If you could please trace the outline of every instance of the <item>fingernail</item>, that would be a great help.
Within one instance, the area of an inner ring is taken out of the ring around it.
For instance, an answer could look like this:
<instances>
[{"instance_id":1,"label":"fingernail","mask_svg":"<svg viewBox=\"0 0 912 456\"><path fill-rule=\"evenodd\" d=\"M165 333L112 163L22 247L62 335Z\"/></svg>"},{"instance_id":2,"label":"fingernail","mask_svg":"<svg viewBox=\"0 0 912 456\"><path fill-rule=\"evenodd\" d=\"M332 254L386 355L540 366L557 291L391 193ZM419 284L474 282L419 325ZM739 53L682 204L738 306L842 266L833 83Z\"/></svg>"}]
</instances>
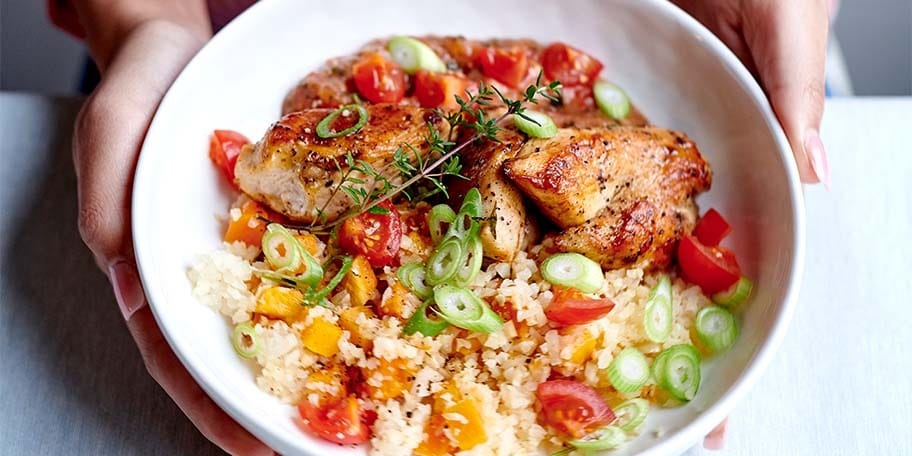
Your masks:
<instances>
[{"instance_id":1,"label":"fingernail","mask_svg":"<svg viewBox=\"0 0 912 456\"><path fill-rule=\"evenodd\" d=\"M705 436L703 443L704 448L710 450L719 450L723 448L725 443L725 435L727 424L727 418L715 428Z\"/></svg>"},{"instance_id":2,"label":"fingernail","mask_svg":"<svg viewBox=\"0 0 912 456\"><path fill-rule=\"evenodd\" d=\"M108 276L113 288L116 300L125 320L129 321L133 314L145 305L145 296L136 271L135 266L125 260L117 260L108 267Z\"/></svg>"},{"instance_id":3,"label":"fingernail","mask_svg":"<svg viewBox=\"0 0 912 456\"><path fill-rule=\"evenodd\" d=\"M805 152L811 167L818 178L825 186L829 190L831 186L830 173L828 161L825 149L817 131L812 129L807 132L805 140Z\"/></svg>"}]
</instances>

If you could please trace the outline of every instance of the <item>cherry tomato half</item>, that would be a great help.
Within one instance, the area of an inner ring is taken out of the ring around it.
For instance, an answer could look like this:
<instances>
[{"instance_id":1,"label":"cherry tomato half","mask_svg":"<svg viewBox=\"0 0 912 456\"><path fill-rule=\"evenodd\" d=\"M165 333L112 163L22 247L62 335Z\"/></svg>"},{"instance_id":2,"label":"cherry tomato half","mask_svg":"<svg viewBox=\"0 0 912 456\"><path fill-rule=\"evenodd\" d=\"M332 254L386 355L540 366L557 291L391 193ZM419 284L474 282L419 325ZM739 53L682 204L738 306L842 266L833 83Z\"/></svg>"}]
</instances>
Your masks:
<instances>
[{"instance_id":1,"label":"cherry tomato half","mask_svg":"<svg viewBox=\"0 0 912 456\"><path fill-rule=\"evenodd\" d=\"M524 50L520 49L512 49L508 50L489 47L485 47L478 52L476 59L481 67L483 74L513 88L518 88L527 75L529 64L527 56Z\"/></svg>"},{"instance_id":2,"label":"cherry tomato half","mask_svg":"<svg viewBox=\"0 0 912 456\"><path fill-rule=\"evenodd\" d=\"M573 380L560 379L543 382L538 386L536 395L542 407L545 422L562 433L579 438L599 427L609 424L615 419L615 415L602 397L593 388Z\"/></svg>"},{"instance_id":3,"label":"cherry tomato half","mask_svg":"<svg viewBox=\"0 0 912 456\"><path fill-rule=\"evenodd\" d=\"M602 63L593 57L577 49L563 43L558 42L550 45L544 50L542 57L543 74L550 80L560 81L565 86L592 85L603 67Z\"/></svg>"},{"instance_id":4,"label":"cherry tomato half","mask_svg":"<svg viewBox=\"0 0 912 456\"><path fill-rule=\"evenodd\" d=\"M233 187L237 188L235 182L235 173L234 169L242 147L250 142L246 137L237 132L230 130L215 130L210 139L210 145L209 154L210 158L221 170Z\"/></svg>"},{"instance_id":5,"label":"cherry tomato half","mask_svg":"<svg viewBox=\"0 0 912 456\"><path fill-rule=\"evenodd\" d=\"M338 401L321 406L314 405L307 399L298 404L298 409L301 417L309 429L323 439L340 444L356 444L368 441L371 433L368 422L369 417L361 415L357 399L352 396L348 396Z\"/></svg>"},{"instance_id":6,"label":"cherry tomato half","mask_svg":"<svg viewBox=\"0 0 912 456\"><path fill-rule=\"evenodd\" d=\"M471 84L469 80L463 77L445 73L429 72L420 69L415 75L414 86L415 84L415 95L422 107L429 108L433 108L440 107L447 110L454 109L459 107L454 97L458 95L466 100L465 90L469 88Z\"/></svg>"},{"instance_id":7,"label":"cherry tomato half","mask_svg":"<svg viewBox=\"0 0 912 456\"><path fill-rule=\"evenodd\" d=\"M395 63L376 53L372 53L363 58L353 66L353 76L356 88L361 95L370 101L376 103L397 103L404 97L406 88L406 76L402 69Z\"/></svg>"},{"instance_id":8,"label":"cherry tomato half","mask_svg":"<svg viewBox=\"0 0 912 456\"><path fill-rule=\"evenodd\" d=\"M704 292L710 295L729 289L741 276L741 271L734 254L730 251L722 247L705 246L695 237L691 235L685 235L681 240L678 247L678 259L684 279L701 287Z\"/></svg>"},{"instance_id":9,"label":"cherry tomato half","mask_svg":"<svg viewBox=\"0 0 912 456\"><path fill-rule=\"evenodd\" d=\"M571 325L587 323L602 317L609 313L615 305L610 299L595 299L587 297L577 290L571 288L554 286L554 297L545 311L548 320L562 325Z\"/></svg>"},{"instance_id":10,"label":"cherry tomato half","mask_svg":"<svg viewBox=\"0 0 912 456\"><path fill-rule=\"evenodd\" d=\"M714 209L710 209L703 215L697 223L694 229L693 234L701 243L707 246L717 246L732 230L730 224Z\"/></svg>"},{"instance_id":11,"label":"cherry tomato half","mask_svg":"<svg viewBox=\"0 0 912 456\"><path fill-rule=\"evenodd\" d=\"M401 222L398 211L388 199L377 206L378 210L373 212L369 211L344 221L339 229L338 242L341 249L353 255L363 255L373 268L378 268L391 264L399 250L402 234Z\"/></svg>"}]
</instances>

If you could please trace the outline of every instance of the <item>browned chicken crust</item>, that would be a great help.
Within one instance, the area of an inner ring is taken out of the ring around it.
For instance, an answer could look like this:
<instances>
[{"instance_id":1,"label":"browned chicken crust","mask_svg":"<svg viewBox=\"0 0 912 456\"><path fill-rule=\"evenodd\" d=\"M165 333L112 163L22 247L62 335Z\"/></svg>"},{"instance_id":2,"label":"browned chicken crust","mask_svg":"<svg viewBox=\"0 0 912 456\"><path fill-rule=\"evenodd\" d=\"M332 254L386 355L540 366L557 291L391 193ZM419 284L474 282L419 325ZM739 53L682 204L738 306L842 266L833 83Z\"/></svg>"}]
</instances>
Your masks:
<instances>
[{"instance_id":1,"label":"browned chicken crust","mask_svg":"<svg viewBox=\"0 0 912 456\"><path fill-rule=\"evenodd\" d=\"M326 221L332 221L353 206L351 198L341 192L332 195L346 170L345 157L350 153L355 160L363 160L379 170L390 163L395 152L401 145L410 144L423 153L427 153L428 124L432 125L443 135L449 134L448 124L434 111L415 107L384 104L366 105L369 116L367 124L357 132L341 137L325 139L316 135L317 124L333 111L329 109L312 109L288 114L269 128L265 135L256 145L245 147L239 156L235 171L240 188L253 198L294 220L308 222L315 221L321 209ZM343 129L357 121L357 113L342 113L337 129ZM394 183L399 180L395 167L389 166L384 174ZM365 180L369 186L371 179L355 171L350 177Z\"/></svg>"},{"instance_id":2,"label":"browned chicken crust","mask_svg":"<svg viewBox=\"0 0 912 456\"><path fill-rule=\"evenodd\" d=\"M507 176L563 231L548 237L553 250L580 252L609 269L633 266L665 267L670 259L670 251L683 233L692 229L697 213L692 198L711 186L711 170L694 143L683 134L663 129L619 127L593 130L563 129L552 139L530 139L514 158L506 161L504 167Z\"/></svg>"}]
</instances>

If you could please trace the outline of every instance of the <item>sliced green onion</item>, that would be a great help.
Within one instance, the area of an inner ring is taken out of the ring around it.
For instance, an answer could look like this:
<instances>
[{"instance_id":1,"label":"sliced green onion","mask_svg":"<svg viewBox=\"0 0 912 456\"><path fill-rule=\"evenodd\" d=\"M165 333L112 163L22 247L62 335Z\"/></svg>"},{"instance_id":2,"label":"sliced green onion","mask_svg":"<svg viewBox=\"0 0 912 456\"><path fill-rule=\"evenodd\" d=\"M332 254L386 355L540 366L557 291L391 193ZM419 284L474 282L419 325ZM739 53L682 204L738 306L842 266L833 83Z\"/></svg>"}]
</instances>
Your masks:
<instances>
[{"instance_id":1,"label":"sliced green onion","mask_svg":"<svg viewBox=\"0 0 912 456\"><path fill-rule=\"evenodd\" d=\"M452 208L446 204L439 204L434 206L433 206L429 213L429 229L432 240L435 245L439 244L447 231L445 228L444 223L448 227L456 218L456 214Z\"/></svg>"},{"instance_id":2,"label":"sliced green onion","mask_svg":"<svg viewBox=\"0 0 912 456\"><path fill-rule=\"evenodd\" d=\"M741 277L734 285L727 290L713 295L712 299L715 303L728 308L736 307L748 299L752 291L753 286L751 281L745 277Z\"/></svg>"},{"instance_id":3,"label":"sliced green onion","mask_svg":"<svg viewBox=\"0 0 912 456\"><path fill-rule=\"evenodd\" d=\"M461 204L459 212L462 213L467 214L473 218L479 218L483 216L482 198L480 192L477 188L473 187L466 194Z\"/></svg>"},{"instance_id":4,"label":"sliced green onion","mask_svg":"<svg viewBox=\"0 0 912 456\"><path fill-rule=\"evenodd\" d=\"M465 248L461 240L455 237L447 237L437 248L428 260L425 279L427 284L434 286L448 281L454 277L464 262Z\"/></svg>"},{"instance_id":5,"label":"sliced green onion","mask_svg":"<svg viewBox=\"0 0 912 456\"><path fill-rule=\"evenodd\" d=\"M616 355L607 368L607 376L611 383L618 391L628 393L634 392L638 390L648 381L650 374L650 369L646 358L638 349L631 347L624 349Z\"/></svg>"},{"instance_id":6,"label":"sliced green onion","mask_svg":"<svg viewBox=\"0 0 912 456\"><path fill-rule=\"evenodd\" d=\"M346 255L335 258L340 258L342 262L339 270L322 289L317 291L311 290L305 294L305 304L312 305L328 306L328 297L335 288L340 284L344 277L352 269L353 257Z\"/></svg>"},{"instance_id":7,"label":"sliced green onion","mask_svg":"<svg viewBox=\"0 0 912 456\"><path fill-rule=\"evenodd\" d=\"M393 60L408 74L413 74L419 70L424 70L434 72L439 72L446 71L446 66L437 54L428 46L424 43L416 39L404 36L398 36L391 39L388 43L387 48L390 53Z\"/></svg>"},{"instance_id":8,"label":"sliced green onion","mask_svg":"<svg viewBox=\"0 0 912 456\"><path fill-rule=\"evenodd\" d=\"M699 389L701 378L700 364L701 358L696 348L688 344L680 344L667 348L656 357L652 367L654 377L658 385L676 399L683 401L689 401L694 398Z\"/></svg>"},{"instance_id":9,"label":"sliced green onion","mask_svg":"<svg viewBox=\"0 0 912 456\"><path fill-rule=\"evenodd\" d=\"M232 344L234 349L238 355L244 358L252 358L256 356L260 349L260 343L253 326L248 321L235 326L232 336Z\"/></svg>"},{"instance_id":10,"label":"sliced green onion","mask_svg":"<svg viewBox=\"0 0 912 456\"><path fill-rule=\"evenodd\" d=\"M557 134L558 128L551 118L546 114L535 111L525 110L521 115L516 113L513 117L514 123L521 131L534 138L551 138Z\"/></svg>"},{"instance_id":11,"label":"sliced green onion","mask_svg":"<svg viewBox=\"0 0 912 456\"><path fill-rule=\"evenodd\" d=\"M732 346L738 337L739 331L737 322L731 312L721 307L715 306L709 306L702 309L697 313L695 321L695 329L698 337L703 346L716 353L723 352Z\"/></svg>"},{"instance_id":12,"label":"sliced green onion","mask_svg":"<svg viewBox=\"0 0 912 456\"><path fill-rule=\"evenodd\" d=\"M411 335L417 332L429 337L433 337L437 335L449 326L449 323L445 320L429 317L427 313L429 305L432 303L432 300L426 300L407 321L403 328L403 333L407 335Z\"/></svg>"},{"instance_id":13,"label":"sliced green onion","mask_svg":"<svg viewBox=\"0 0 912 456\"><path fill-rule=\"evenodd\" d=\"M603 272L599 264L583 255L576 253L561 253L550 256L542 264L541 269L543 277L552 284L574 288L585 293L595 293L601 289L605 281Z\"/></svg>"},{"instance_id":14,"label":"sliced green onion","mask_svg":"<svg viewBox=\"0 0 912 456\"><path fill-rule=\"evenodd\" d=\"M458 327L481 333L490 333L500 330L503 326L503 321L499 315L492 310L474 293L467 289L450 285L440 285L434 289L434 298L442 318L451 324Z\"/></svg>"},{"instance_id":15,"label":"sliced green onion","mask_svg":"<svg viewBox=\"0 0 912 456\"><path fill-rule=\"evenodd\" d=\"M402 284L413 293L421 299L427 299L431 297L433 293L433 289L425 282L426 270L426 265L419 262L412 262L401 266L397 271L397 276Z\"/></svg>"},{"instance_id":16,"label":"sliced green onion","mask_svg":"<svg viewBox=\"0 0 912 456\"><path fill-rule=\"evenodd\" d=\"M458 270L453 280L453 284L464 287L470 285L481 270L483 257L483 246L478 236L472 236L466 243L466 252L464 256L464 260L462 265Z\"/></svg>"},{"instance_id":17,"label":"sliced green onion","mask_svg":"<svg viewBox=\"0 0 912 456\"><path fill-rule=\"evenodd\" d=\"M619 426L609 425L601 428L587 435L580 439L575 439L568 442L576 448L585 451L605 450L615 448L623 443L627 440L626 434Z\"/></svg>"},{"instance_id":18,"label":"sliced green onion","mask_svg":"<svg viewBox=\"0 0 912 456\"><path fill-rule=\"evenodd\" d=\"M328 139L347 135L356 132L365 126L368 120L369 116L368 112L365 107L359 104L349 104L338 108L319 122L316 128L316 134L321 138ZM358 121L350 127L338 132L332 131L331 127L333 123L343 112L347 111L351 112L352 110L356 111L359 117Z\"/></svg>"},{"instance_id":19,"label":"sliced green onion","mask_svg":"<svg viewBox=\"0 0 912 456\"><path fill-rule=\"evenodd\" d=\"M616 417L615 425L619 427L627 433L634 433L645 420L649 410L649 403L646 399L640 398L633 398L615 406L612 409Z\"/></svg>"},{"instance_id":20,"label":"sliced green onion","mask_svg":"<svg viewBox=\"0 0 912 456\"><path fill-rule=\"evenodd\" d=\"M651 290L645 306L644 321L644 326L647 337L654 342L663 342L667 339L671 332L673 324L672 291L671 282L668 276L662 275L657 283Z\"/></svg>"},{"instance_id":21,"label":"sliced green onion","mask_svg":"<svg viewBox=\"0 0 912 456\"><path fill-rule=\"evenodd\" d=\"M281 225L276 223L272 223L267 226L267 230L262 237L261 246L265 257L268 263L278 272L293 272L298 270L301 265L303 248L294 236L285 228Z\"/></svg>"},{"instance_id":22,"label":"sliced green onion","mask_svg":"<svg viewBox=\"0 0 912 456\"><path fill-rule=\"evenodd\" d=\"M609 82L603 81L599 81L593 85L593 93L597 104L604 113L615 119L623 119L629 114L630 108L629 96L618 86Z\"/></svg>"}]
</instances>

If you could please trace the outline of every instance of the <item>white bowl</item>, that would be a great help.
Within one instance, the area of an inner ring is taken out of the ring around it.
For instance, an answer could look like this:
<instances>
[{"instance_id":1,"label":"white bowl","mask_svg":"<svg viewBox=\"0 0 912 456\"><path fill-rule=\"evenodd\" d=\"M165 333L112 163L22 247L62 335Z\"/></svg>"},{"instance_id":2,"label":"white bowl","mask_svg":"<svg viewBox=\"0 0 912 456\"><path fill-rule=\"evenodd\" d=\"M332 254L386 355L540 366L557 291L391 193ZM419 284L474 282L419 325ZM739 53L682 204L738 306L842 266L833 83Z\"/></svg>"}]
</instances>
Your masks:
<instances>
[{"instance_id":1,"label":"white bowl","mask_svg":"<svg viewBox=\"0 0 912 456\"><path fill-rule=\"evenodd\" d=\"M652 412L641 435L617 453L674 454L695 443L729 413L762 372L782 339L797 298L804 254L804 211L798 175L788 144L760 88L731 52L706 29L665 0L645 0L532 2L528 0L415 2L403 0L339 0L318 6L291 0L259 2L217 35L188 65L166 95L147 134L136 174L133 197L133 235L138 264L151 307L168 341L195 379L222 408L267 445L284 454L363 454L364 449L348 449L324 442L301 431L292 421L296 411L256 387L252 369L232 352L227 320L193 299L186 272L195 255L219 248L221 231L215 215L224 213L233 197L207 157L208 135L215 128L233 128L256 140L279 115L282 98L295 83L327 58L352 52L369 39L396 34L460 34L472 37L529 37L545 42L562 40L593 54L606 64L602 75L626 88L634 101L656 125L684 131L696 141L714 169L713 189L699 199L702 208L718 207L735 226L731 241L746 274L754 280L756 293L743 316L742 336L732 350L704 366L704 382L696 399L684 407Z\"/></svg>"}]
</instances>

